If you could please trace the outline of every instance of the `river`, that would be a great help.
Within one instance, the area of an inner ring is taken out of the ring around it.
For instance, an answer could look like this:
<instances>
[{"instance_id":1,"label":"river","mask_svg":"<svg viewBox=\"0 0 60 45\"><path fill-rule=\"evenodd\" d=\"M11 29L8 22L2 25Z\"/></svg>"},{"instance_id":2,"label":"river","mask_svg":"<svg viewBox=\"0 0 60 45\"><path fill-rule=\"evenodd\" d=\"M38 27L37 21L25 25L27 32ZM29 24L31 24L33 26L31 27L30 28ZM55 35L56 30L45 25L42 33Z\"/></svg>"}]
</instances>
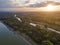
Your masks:
<instances>
[{"instance_id":1,"label":"river","mask_svg":"<svg viewBox=\"0 0 60 45\"><path fill-rule=\"evenodd\" d=\"M1 22L0 23L0 45L31 45L29 44L28 44L26 40L23 40L23 38L21 38L21 35L18 39L17 34L14 34L13 30L12 32L9 28L6 28L8 27Z\"/></svg>"}]
</instances>

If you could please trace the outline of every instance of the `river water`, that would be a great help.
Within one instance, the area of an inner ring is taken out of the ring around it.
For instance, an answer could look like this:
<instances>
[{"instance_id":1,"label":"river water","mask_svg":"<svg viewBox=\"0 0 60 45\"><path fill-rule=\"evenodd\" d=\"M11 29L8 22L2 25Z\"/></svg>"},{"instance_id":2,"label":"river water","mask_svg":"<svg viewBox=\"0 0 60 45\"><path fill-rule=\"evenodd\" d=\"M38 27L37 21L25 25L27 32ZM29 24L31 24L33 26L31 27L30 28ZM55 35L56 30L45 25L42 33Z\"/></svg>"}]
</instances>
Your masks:
<instances>
[{"instance_id":1,"label":"river water","mask_svg":"<svg viewBox=\"0 0 60 45\"><path fill-rule=\"evenodd\" d=\"M13 32L8 29L10 28L6 28L8 27L1 22L0 23L0 45L28 45L22 38L18 38Z\"/></svg>"}]
</instances>

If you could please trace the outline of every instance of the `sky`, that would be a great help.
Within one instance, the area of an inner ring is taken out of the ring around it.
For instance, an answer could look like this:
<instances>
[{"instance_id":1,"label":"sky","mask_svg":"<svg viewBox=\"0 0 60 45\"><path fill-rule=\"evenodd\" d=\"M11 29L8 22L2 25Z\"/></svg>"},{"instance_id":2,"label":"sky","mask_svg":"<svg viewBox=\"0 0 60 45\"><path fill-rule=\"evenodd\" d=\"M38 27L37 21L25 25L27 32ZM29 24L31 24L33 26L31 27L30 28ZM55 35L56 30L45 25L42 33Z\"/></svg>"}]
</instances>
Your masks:
<instances>
[{"instance_id":1,"label":"sky","mask_svg":"<svg viewBox=\"0 0 60 45\"><path fill-rule=\"evenodd\" d=\"M20 7L29 6L30 4L34 4L39 3L47 0L0 0L0 8L11 8ZM60 2L60 0L54 0L52 1L56 1Z\"/></svg>"},{"instance_id":2,"label":"sky","mask_svg":"<svg viewBox=\"0 0 60 45\"><path fill-rule=\"evenodd\" d=\"M32 4L40 3L48 0L0 0L0 11L3 10L1 11L5 10L9 9L7 10L12 10L12 9L15 10L17 9L15 8L21 8L20 11L22 9L23 11L23 7L26 11L27 9L24 8L26 7L26 8L31 9L27 7L25 6L28 6ZM60 2L60 0L51 0L54 1ZM14 8L15 9L13 9L13 8ZM32 7L32 9L33 9L33 8Z\"/></svg>"}]
</instances>

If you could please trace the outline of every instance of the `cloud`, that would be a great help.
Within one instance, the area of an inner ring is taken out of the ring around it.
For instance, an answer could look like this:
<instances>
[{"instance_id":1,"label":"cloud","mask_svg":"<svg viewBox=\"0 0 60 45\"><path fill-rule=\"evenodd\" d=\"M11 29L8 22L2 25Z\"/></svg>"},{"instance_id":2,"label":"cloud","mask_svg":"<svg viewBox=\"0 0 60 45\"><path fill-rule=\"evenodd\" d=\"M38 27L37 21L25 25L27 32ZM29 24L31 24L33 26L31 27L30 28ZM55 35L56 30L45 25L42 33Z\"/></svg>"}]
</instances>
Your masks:
<instances>
[{"instance_id":1,"label":"cloud","mask_svg":"<svg viewBox=\"0 0 60 45\"><path fill-rule=\"evenodd\" d=\"M44 1L46 2L37 3L28 5L28 7L35 7L33 8L38 7L44 7L48 5L49 4L56 5L60 5L60 3L59 2L49 1Z\"/></svg>"},{"instance_id":2,"label":"cloud","mask_svg":"<svg viewBox=\"0 0 60 45\"><path fill-rule=\"evenodd\" d=\"M31 7L29 8L33 7L31 8L41 7L45 5L43 1L45 0L0 0L0 8L17 8L28 7L26 8Z\"/></svg>"}]
</instances>

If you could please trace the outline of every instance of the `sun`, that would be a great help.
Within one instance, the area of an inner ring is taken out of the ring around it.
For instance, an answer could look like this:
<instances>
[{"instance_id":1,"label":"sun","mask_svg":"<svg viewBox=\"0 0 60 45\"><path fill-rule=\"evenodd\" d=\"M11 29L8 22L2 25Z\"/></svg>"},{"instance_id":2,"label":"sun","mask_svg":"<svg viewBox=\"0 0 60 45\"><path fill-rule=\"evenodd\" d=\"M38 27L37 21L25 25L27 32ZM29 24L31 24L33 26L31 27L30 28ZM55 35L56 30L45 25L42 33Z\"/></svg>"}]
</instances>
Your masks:
<instances>
[{"instance_id":1,"label":"sun","mask_svg":"<svg viewBox=\"0 0 60 45\"><path fill-rule=\"evenodd\" d=\"M46 7L47 11L53 11L54 10L54 6L53 5L49 5Z\"/></svg>"}]
</instances>

